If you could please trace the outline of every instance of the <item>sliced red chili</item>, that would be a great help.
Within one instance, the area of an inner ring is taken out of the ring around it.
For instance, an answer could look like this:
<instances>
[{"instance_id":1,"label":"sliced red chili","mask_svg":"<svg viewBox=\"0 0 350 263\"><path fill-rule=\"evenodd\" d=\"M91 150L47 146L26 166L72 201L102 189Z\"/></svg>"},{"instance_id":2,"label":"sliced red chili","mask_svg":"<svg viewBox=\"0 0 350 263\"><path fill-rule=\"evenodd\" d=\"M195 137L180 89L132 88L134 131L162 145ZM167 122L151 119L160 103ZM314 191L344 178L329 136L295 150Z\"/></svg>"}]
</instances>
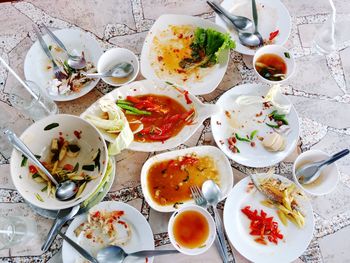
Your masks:
<instances>
[{"instance_id":1,"label":"sliced red chili","mask_svg":"<svg viewBox=\"0 0 350 263\"><path fill-rule=\"evenodd\" d=\"M33 165L29 165L29 172L33 174L37 173L38 171L38 169Z\"/></svg>"},{"instance_id":2,"label":"sliced red chili","mask_svg":"<svg viewBox=\"0 0 350 263\"><path fill-rule=\"evenodd\" d=\"M70 164L65 164L63 167L64 170L68 171L72 171L74 168L74 166Z\"/></svg>"},{"instance_id":3,"label":"sliced red chili","mask_svg":"<svg viewBox=\"0 0 350 263\"><path fill-rule=\"evenodd\" d=\"M270 42L271 41L279 34L279 30L277 30L275 31L270 33L269 38Z\"/></svg>"},{"instance_id":4,"label":"sliced red chili","mask_svg":"<svg viewBox=\"0 0 350 263\"><path fill-rule=\"evenodd\" d=\"M126 99L131 102L134 103L139 103L141 100L135 97L131 96L127 96Z\"/></svg>"},{"instance_id":5,"label":"sliced red chili","mask_svg":"<svg viewBox=\"0 0 350 263\"><path fill-rule=\"evenodd\" d=\"M184 96L187 104L191 104L192 102L192 101L189 96L189 93L186 89L184 92Z\"/></svg>"}]
</instances>

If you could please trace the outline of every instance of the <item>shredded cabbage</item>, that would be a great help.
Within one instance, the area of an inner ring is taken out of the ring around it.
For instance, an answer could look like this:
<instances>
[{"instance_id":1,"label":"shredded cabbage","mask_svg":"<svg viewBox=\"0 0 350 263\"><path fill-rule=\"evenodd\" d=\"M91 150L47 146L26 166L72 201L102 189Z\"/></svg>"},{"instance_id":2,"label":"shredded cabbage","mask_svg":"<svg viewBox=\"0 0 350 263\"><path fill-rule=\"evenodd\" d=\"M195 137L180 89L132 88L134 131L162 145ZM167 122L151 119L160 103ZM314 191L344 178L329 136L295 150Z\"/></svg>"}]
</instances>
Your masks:
<instances>
[{"instance_id":1,"label":"shredded cabbage","mask_svg":"<svg viewBox=\"0 0 350 263\"><path fill-rule=\"evenodd\" d=\"M133 133L130 128L129 124L122 110L118 107L114 101L107 99L103 99L99 101L99 105L102 111L108 113L108 119L104 119L100 117L93 115L86 115L85 118L95 126L100 129L104 130L107 132L120 133L116 137L115 141L109 145L108 150L109 155L115 155L119 153L130 145L134 138Z\"/></svg>"},{"instance_id":2,"label":"shredded cabbage","mask_svg":"<svg viewBox=\"0 0 350 263\"><path fill-rule=\"evenodd\" d=\"M291 109L291 104L283 104L281 100L282 100L282 94L280 89L280 85L275 85L270 88L270 89L264 98L260 96L243 95L238 97L235 101L237 104L242 106L261 103L267 102L271 102L274 108L281 114L289 114L289 113Z\"/></svg>"}]
</instances>

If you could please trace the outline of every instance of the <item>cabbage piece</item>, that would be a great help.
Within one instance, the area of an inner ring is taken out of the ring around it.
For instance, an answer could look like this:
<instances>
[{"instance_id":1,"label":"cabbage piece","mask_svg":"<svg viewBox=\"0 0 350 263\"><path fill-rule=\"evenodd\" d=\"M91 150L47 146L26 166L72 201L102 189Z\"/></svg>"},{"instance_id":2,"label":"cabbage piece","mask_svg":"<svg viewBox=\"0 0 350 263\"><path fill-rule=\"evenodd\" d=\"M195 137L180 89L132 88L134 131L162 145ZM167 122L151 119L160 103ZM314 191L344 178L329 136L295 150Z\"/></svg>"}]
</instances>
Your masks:
<instances>
[{"instance_id":1,"label":"cabbage piece","mask_svg":"<svg viewBox=\"0 0 350 263\"><path fill-rule=\"evenodd\" d=\"M93 115L86 115L85 118L95 126L98 128L103 130L107 132L120 133L116 137L115 141L109 145L108 150L109 155L115 155L119 153L130 145L134 138L133 133L130 128L129 124L122 110L118 107L114 101L107 99L103 100L103 99L99 101L99 105L102 111L108 113L108 119L104 119Z\"/></svg>"}]
</instances>

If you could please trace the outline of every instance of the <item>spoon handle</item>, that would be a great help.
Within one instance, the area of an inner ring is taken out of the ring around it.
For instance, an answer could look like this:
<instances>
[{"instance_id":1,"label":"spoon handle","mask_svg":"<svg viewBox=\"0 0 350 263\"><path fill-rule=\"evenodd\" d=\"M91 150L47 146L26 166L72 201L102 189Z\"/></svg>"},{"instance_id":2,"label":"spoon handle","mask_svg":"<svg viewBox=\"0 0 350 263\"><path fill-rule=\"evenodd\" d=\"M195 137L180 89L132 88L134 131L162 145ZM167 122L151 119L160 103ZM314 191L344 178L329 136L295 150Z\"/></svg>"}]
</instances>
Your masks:
<instances>
[{"instance_id":1,"label":"spoon handle","mask_svg":"<svg viewBox=\"0 0 350 263\"><path fill-rule=\"evenodd\" d=\"M349 149L345 149L337 153L332 156L327 160L322 163L321 166L332 164L334 162L345 156L350 153Z\"/></svg>"},{"instance_id":2,"label":"spoon handle","mask_svg":"<svg viewBox=\"0 0 350 263\"><path fill-rule=\"evenodd\" d=\"M175 254L180 252L177 250L144 250L142 251L136 252L128 254L128 256L141 257L150 257L164 255L171 254Z\"/></svg>"},{"instance_id":3,"label":"spoon handle","mask_svg":"<svg viewBox=\"0 0 350 263\"><path fill-rule=\"evenodd\" d=\"M213 207L214 215L216 226L217 231L219 240L220 241L223 252L225 259L228 259L228 254L227 247L225 241L224 231L223 224L217 209L215 205L211 206Z\"/></svg>"},{"instance_id":4,"label":"spoon handle","mask_svg":"<svg viewBox=\"0 0 350 263\"><path fill-rule=\"evenodd\" d=\"M76 243L71 239L61 232L58 232L59 235L70 245L82 256L90 262L97 263L98 263L97 259L94 258L91 254L78 244Z\"/></svg>"},{"instance_id":5,"label":"spoon handle","mask_svg":"<svg viewBox=\"0 0 350 263\"><path fill-rule=\"evenodd\" d=\"M105 77L105 74L103 73L87 73L81 72L79 73L89 78L98 78Z\"/></svg>"},{"instance_id":6,"label":"spoon handle","mask_svg":"<svg viewBox=\"0 0 350 263\"><path fill-rule=\"evenodd\" d=\"M207 1L207 3L218 15L222 15L226 17L229 21L230 20L233 25L234 26L235 26L233 22L237 17L229 13L223 8L215 2L213 1Z\"/></svg>"},{"instance_id":7,"label":"spoon handle","mask_svg":"<svg viewBox=\"0 0 350 263\"><path fill-rule=\"evenodd\" d=\"M30 150L24 143L21 139L18 138L14 132L10 130L6 130L5 133L6 134L9 141L13 146L37 166L38 166L41 171L45 173L46 177L47 175L51 181L57 186L58 182L54 179L50 173L35 156Z\"/></svg>"},{"instance_id":8,"label":"spoon handle","mask_svg":"<svg viewBox=\"0 0 350 263\"><path fill-rule=\"evenodd\" d=\"M258 16L257 11L256 4L255 0L252 0L252 7L253 19L255 27L255 32L258 32Z\"/></svg>"}]
</instances>

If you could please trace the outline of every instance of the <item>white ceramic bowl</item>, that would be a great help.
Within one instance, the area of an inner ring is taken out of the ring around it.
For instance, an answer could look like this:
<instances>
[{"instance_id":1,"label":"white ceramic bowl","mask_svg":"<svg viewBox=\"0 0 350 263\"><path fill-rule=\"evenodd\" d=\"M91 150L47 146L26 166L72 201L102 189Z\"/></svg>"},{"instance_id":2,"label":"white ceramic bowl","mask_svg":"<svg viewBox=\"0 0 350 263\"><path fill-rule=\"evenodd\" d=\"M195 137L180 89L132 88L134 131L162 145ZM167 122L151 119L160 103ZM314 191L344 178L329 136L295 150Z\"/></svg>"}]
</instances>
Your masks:
<instances>
[{"instance_id":1,"label":"white ceramic bowl","mask_svg":"<svg viewBox=\"0 0 350 263\"><path fill-rule=\"evenodd\" d=\"M117 64L123 62L127 62L132 64L134 68L134 70L129 77L125 78L125 80L123 79L125 81L120 81L120 83L117 83L111 80L111 78L102 78L103 81L112 86L116 86L116 87L124 85L133 81L137 76L139 72L139 62L137 56L131 51L127 49L123 48L112 48L105 52L99 59L97 65L97 69L98 73L101 73L107 71Z\"/></svg>"},{"instance_id":2,"label":"white ceramic bowl","mask_svg":"<svg viewBox=\"0 0 350 263\"><path fill-rule=\"evenodd\" d=\"M96 168L93 172L83 171L90 175L98 177L88 182L80 197L65 201L60 201L53 197L49 197L46 192L41 192L45 184L40 184L34 181L29 174L28 165L32 163L28 160L26 165L21 166L22 154L18 151L14 149L12 153L10 166L12 179L16 188L25 200L37 207L49 210L58 210L74 206L86 200L96 189L102 180L106 170L108 161L107 146L101 134L96 128L86 121L76 116L70 115L61 114L49 116L34 123L23 132L20 138L34 154L42 156L39 160L44 161L50 150L51 140L60 136L64 137L67 141L74 141L79 145L81 149L78 156L74 158L65 157L63 165L67 163L74 165L79 162L79 174L83 165L87 165L93 163L93 158L99 148L101 152L100 157L100 171ZM53 123L58 123L58 126L49 130L44 130L44 128ZM82 131L79 139L74 135L74 131ZM40 194L39 198L35 195Z\"/></svg>"},{"instance_id":3,"label":"white ceramic bowl","mask_svg":"<svg viewBox=\"0 0 350 263\"><path fill-rule=\"evenodd\" d=\"M214 221L208 211L203 208L196 205L187 205L178 210L179 211L174 212L169 220L168 226L168 230L169 238L173 246L179 251L184 254L189 255L198 255L203 253L207 251L212 245L215 239L216 235L216 230ZM191 249L192 248L187 248L179 245L174 236L173 229L174 223L178 215L186 211L194 211L198 212L204 216L207 220L209 227L209 234L207 239L204 245L200 247Z\"/></svg>"},{"instance_id":4,"label":"white ceramic bowl","mask_svg":"<svg viewBox=\"0 0 350 263\"><path fill-rule=\"evenodd\" d=\"M293 75L295 68L295 61L293 56L290 51L282 46L278 45L268 45L258 49L253 58L253 64L254 70L255 72L262 81L271 84L278 84L282 83L286 81ZM284 80L277 81L273 81L266 79L257 72L255 65L256 62L259 57L265 54L274 54L279 56L283 59L286 64L287 68L286 77ZM289 58L285 56L285 52L289 54Z\"/></svg>"},{"instance_id":5,"label":"white ceramic bowl","mask_svg":"<svg viewBox=\"0 0 350 263\"><path fill-rule=\"evenodd\" d=\"M172 212L176 210L173 205L169 205L163 206L158 204L154 202L148 189L148 179L147 181L148 172L152 165L155 163L176 158L187 154L196 153L198 157L207 156L212 157L217 167L219 175L220 187L222 194L221 200L225 199L233 186L233 176L232 169L228 160L224 153L216 147L212 146L196 146L198 147L193 147L179 150L162 153L154 156L148 159L144 164L141 171L141 185L143 194L148 204L155 210L162 212ZM194 200L189 200L177 206L181 207L183 205L194 204Z\"/></svg>"},{"instance_id":6,"label":"white ceramic bowl","mask_svg":"<svg viewBox=\"0 0 350 263\"><path fill-rule=\"evenodd\" d=\"M296 171L301 165L306 164L311 162L320 161L326 159L330 157L330 155L322 151L318 150L309 150L299 155L295 161L293 165L293 177L296 184L307 193L314 195L320 196L321 195L325 195L333 191L336 187L338 183L339 179L339 173L337 168L336 163L334 163L323 168L320 177L316 181L312 183L307 185L303 184L300 184L296 177Z\"/></svg>"}]
</instances>

